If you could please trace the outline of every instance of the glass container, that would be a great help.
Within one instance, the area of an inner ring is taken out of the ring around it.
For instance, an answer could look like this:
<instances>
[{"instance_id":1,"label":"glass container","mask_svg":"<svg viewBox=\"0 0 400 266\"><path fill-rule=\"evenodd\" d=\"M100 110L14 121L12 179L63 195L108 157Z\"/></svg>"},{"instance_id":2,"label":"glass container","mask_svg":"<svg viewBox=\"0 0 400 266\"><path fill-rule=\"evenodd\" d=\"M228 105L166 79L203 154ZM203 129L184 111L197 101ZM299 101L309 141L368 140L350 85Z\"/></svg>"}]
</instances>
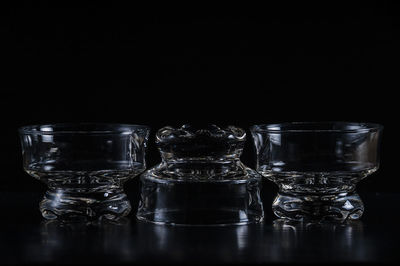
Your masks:
<instances>
[{"instance_id":1,"label":"glass container","mask_svg":"<svg viewBox=\"0 0 400 266\"><path fill-rule=\"evenodd\" d=\"M294 220L302 220L306 219L315 220L352 220L360 218L364 210L364 206L359 196L356 192L356 184L365 177L375 172L379 166L379 152L383 126L377 124L367 123L335 122L301 122L297 123L291 123L256 125L250 129L254 140L257 157L257 171L275 183L279 186L279 192L272 205L273 211L278 217Z\"/></svg>"},{"instance_id":2,"label":"glass container","mask_svg":"<svg viewBox=\"0 0 400 266\"><path fill-rule=\"evenodd\" d=\"M109 219L117 219L128 214L131 210L131 206L123 189L123 184L128 180L144 171L146 166L145 161L145 150L150 128L144 126L120 124L109 124L82 123L78 124L61 124L25 126L19 129L22 148L23 162L23 167L28 174L45 183L49 187L40 205L40 210L43 216L48 219L59 218L65 220L95 219L102 217Z\"/></svg>"},{"instance_id":3,"label":"glass container","mask_svg":"<svg viewBox=\"0 0 400 266\"><path fill-rule=\"evenodd\" d=\"M231 126L222 128L210 124L204 128L198 128L189 125L185 125L180 128L166 127L159 130L156 135L156 143L162 156L162 162L141 175L141 198L137 215L137 219L160 224L187 225L214 225L243 224L263 221L263 209L259 193L261 176L253 170L245 166L240 159L246 137L245 130Z\"/></svg>"}]
</instances>

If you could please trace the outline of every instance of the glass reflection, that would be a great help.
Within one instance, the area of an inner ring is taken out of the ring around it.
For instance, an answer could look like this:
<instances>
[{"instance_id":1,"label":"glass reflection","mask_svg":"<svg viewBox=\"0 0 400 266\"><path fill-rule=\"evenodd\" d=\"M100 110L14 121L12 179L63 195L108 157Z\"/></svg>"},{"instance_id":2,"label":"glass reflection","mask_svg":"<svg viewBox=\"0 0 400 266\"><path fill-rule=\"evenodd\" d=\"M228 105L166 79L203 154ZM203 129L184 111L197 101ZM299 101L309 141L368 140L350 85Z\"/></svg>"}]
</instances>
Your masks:
<instances>
[{"instance_id":1,"label":"glass reflection","mask_svg":"<svg viewBox=\"0 0 400 266\"><path fill-rule=\"evenodd\" d=\"M131 220L123 218L117 221L103 220L91 222L65 222L58 220L46 220L42 221L40 229L41 242L38 248L41 252L41 260L48 261L60 260L62 257L64 261L75 260L80 257L87 258L94 254L99 255L95 260L103 259L110 260L124 261L132 259L134 249L133 244L133 240L131 236ZM70 253L75 254L73 258L63 258Z\"/></svg>"},{"instance_id":2,"label":"glass reflection","mask_svg":"<svg viewBox=\"0 0 400 266\"><path fill-rule=\"evenodd\" d=\"M35 249L25 250L42 261L49 262L62 259L67 262L77 260L104 260L116 262L132 261L143 262L179 262L190 261L194 258L198 258L200 262L220 261L225 262L246 262L250 253L256 261L263 254L262 250L254 248L262 242L262 237L263 224L258 224L235 226L198 226L194 227L157 225L138 221L123 220L117 223L109 221L86 223L66 223L55 220L41 222L41 242ZM74 254L74 258L69 258L66 254ZM199 258L199 254L208 254L206 255Z\"/></svg>"},{"instance_id":3,"label":"glass reflection","mask_svg":"<svg viewBox=\"0 0 400 266\"><path fill-rule=\"evenodd\" d=\"M354 221L346 223L307 223L291 222L280 219L274 221L270 224L255 224L236 226L198 226L194 227L157 225L123 218L120 222L105 221L88 223L65 223L55 220L41 222L39 239L35 237L24 243L24 252L34 261L48 262L57 261L69 262L82 261L111 261L115 263L132 261L139 262L163 262L176 263L195 260L199 263L219 262L224 263L245 263L250 261L255 262L294 262L299 260L306 261L343 261L347 262L368 260L375 257L374 246L364 234L364 224L360 221Z\"/></svg>"},{"instance_id":4,"label":"glass reflection","mask_svg":"<svg viewBox=\"0 0 400 266\"><path fill-rule=\"evenodd\" d=\"M214 261L230 263L235 262L246 262L247 255L251 250L253 244L262 242L262 236L260 233L263 227L263 224L257 224L233 226L170 226L151 224L143 222L138 222L137 226L139 239L148 243L152 243L151 253L160 258L164 258L170 261L177 262L189 260L193 258L198 258L200 262L207 262ZM199 254L207 254L207 256L199 256Z\"/></svg>"},{"instance_id":5,"label":"glass reflection","mask_svg":"<svg viewBox=\"0 0 400 266\"><path fill-rule=\"evenodd\" d=\"M324 256L336 256L328 259L335 261L341 260L344 261L363 261L367 257L368 249L364 243L365 239L364 234L364 227L362 221L350 221L343 223L332 222L332 223L295 222L282 219L278 219L273 222L272 240L275 244L271 246L272 253L276 260L280 260L295 261L298 256L309 256L310 259L320 258Z\"/></svg>"}]
</instances>

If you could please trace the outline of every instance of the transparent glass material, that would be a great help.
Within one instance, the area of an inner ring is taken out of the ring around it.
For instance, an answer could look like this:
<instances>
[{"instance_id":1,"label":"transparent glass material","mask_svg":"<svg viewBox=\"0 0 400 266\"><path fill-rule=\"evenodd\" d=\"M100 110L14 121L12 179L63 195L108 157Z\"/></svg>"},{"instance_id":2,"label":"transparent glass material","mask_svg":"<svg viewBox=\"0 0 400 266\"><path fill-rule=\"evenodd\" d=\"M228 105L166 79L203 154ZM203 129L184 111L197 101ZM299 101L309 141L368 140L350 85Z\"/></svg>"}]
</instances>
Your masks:
<instances>
[{"instance_id":1,"label":"transparent glass material","mask_svg":"<svg viewBox=\"0 0 400 266\"><path fill-rule=\"evenodd\" d=\"M363 204L359 196L355 191L356 183L377 170L379 166L379 152L383 126L376 124L337 122L322 122L320 123L288 123L252 126L251 131L255 144L257 156L257 171L274 182L279 186L279 192L273 203L273 212L279 217L294 220L302 220L306 219L313 220L350 220L360 218L364 210Z\"/></svg>"},{"instance_id":2,"label":"transparent glass material","mask_svg":"<svg viewBox=\"0 0 400 266\"><path fill-rule=\"evenodd\" d=\"M43 216L48 219L94 219L102 217L109 219L116 219L126 215L131 211L131 206L123 189L124 182L144 171L146 166L145 161L145 150L150 128L137 125L113 124L85 124L62 124L26 126L19 129L23 158L23 165L26 172L37 179L47 184L48 190L40 204L40 210Z\"/></svg>"},{"instance_id":3,"label":"transparent glass material","mask_svg":"<svg viewBox=\"0 0 400 266\"><path fill-rule=\"evenodd\" d=\"M189 125L185 125L180 128L165 127L159 130L156 135L156 142L161 154L162 162L141 175L141 198L138 210L137 219L162 224L187 225L212 225L243 224L263 221L263 209L259 193L261 176L253 170L242 164L240 158L246 137L244 130L231 126L223 129L211 124L203 128L196 128Z\"/></svg>"}]
</instances>

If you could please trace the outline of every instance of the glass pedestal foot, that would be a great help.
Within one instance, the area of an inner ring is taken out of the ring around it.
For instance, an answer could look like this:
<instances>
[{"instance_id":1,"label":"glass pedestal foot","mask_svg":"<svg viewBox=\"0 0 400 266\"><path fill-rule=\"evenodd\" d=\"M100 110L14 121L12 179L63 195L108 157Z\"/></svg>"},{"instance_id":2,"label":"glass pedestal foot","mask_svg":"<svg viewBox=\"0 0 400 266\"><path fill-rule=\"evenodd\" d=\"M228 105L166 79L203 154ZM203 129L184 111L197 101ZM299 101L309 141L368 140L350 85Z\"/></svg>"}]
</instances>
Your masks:
<instances>
[{"instance_id":1,"label":"glass pedestal foot","mask_svg":"<svg viewBox=\"0 0 400 266\"><path fill-rule=\"evenodd\" d=\"M130 203L125 193L121 190L117 190L105 192L78 193L60 189L48 190L40 203L39 207L43 217L47 219L56 219L77 221L86 220L93 220L101 218L112 220L116 220L129 214L131 207Z\"/></svg>"},{"instance_id":2,"label":"glass pedestal foot","mask_svg":"<svg viewBox=\"0 0 400 266\"><path fill-rule=\"evenodd\" d=\"M354 220L359 219L362 215L364 210L364 206L358 194L354 192L326 195L306 195L292 194L281 192L279 192L273 203L272 208L275 215L281 218L297 221L310 220L328 220L337 221Z\"/></svg>"}]
</instances>

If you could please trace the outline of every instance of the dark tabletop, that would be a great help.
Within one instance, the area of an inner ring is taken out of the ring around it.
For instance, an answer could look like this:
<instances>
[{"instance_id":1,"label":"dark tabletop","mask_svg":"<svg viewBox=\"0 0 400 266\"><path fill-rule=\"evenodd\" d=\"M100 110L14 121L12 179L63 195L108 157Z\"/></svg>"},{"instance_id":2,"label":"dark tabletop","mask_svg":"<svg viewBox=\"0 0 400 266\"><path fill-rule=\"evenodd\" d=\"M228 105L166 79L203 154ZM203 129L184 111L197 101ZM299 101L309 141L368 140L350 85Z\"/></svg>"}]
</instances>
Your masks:
<instances>
[{"instance_id":1,"label":"dark tabletop","mask_svg":"<svg viewBox=\"0 0 400 266\"><path fill-rule=\"evenodd\" d=\"M38 192L9 192L0 192L0 203L2 211L2 224L0 234L0 257L2 263L45 263L60 262L64 263L107 262L115 263L136 262L153 262L174 263L178 262L215 263L262 263L295 262L393 262L400 259L400 229L398 222L400 195L396 194L365 193L361 195L367 208L360 221L343 224L288 224L274 218L270 210L273 193L263 191L263 198L266 217L262 224L254 225L215 227L181 227L155 225L137 221L134 217L135 210L125 219L117 223L64 224L56 221L47 221L42 219L37 207L42 195Z\"/></svg>"}]
</instances>

